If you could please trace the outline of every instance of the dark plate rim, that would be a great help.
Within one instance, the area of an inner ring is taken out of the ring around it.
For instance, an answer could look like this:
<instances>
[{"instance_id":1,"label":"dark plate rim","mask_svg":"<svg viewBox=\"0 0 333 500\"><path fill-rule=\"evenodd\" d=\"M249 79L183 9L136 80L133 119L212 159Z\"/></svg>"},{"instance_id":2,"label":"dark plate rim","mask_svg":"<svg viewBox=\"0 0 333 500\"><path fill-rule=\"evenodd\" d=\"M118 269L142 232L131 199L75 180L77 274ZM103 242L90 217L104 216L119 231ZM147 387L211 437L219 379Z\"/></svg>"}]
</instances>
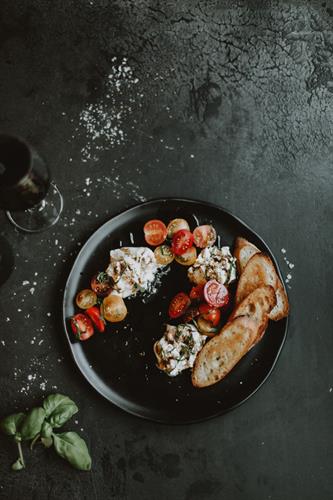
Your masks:
<instances>
[{"instance_id":1,"label":"dark plate rim","mask_svg":"<svg viewBox=\"0 0 333 500\"><path fill-rule=\"evenodd\" d=\"M143 202L131 206L124 210L118 212L96 229L92 233L81 248L76 256L64 288L62 309L63 325L69 345L72 356L76 366L89 384L104 398L118 408L127 413L142 419L166 425L186 425L204 422L225 414L239 407L255 394L263 385L271 375L277 363L286 340L289 322L289 316L285 318L285 327L282 340L273 362L269 370L266 375L254 390L248 394L245 398L226 409L222 409L205 417L179 421L175 418L172 420L163 419L140 414L140 413L129 409L115 402L103 393L103 392L89 377L81 365L70 338L67 325L65 313L65 308L67 292L74 268L81 255L84 253L86 247L94 236L102 227L121 216L136 210L143 206L159 203L174 202L181 202L205 205L227 214L232 218L236 220L248 230L253 233L268 251L275 265L278 274L285 290L288 295L282 274L280 268L272 250L262 237L245 222L229 210L217 204L203 200L183 197L166 197L162 198L153 198Z\"/></svg>"}]
</instances>

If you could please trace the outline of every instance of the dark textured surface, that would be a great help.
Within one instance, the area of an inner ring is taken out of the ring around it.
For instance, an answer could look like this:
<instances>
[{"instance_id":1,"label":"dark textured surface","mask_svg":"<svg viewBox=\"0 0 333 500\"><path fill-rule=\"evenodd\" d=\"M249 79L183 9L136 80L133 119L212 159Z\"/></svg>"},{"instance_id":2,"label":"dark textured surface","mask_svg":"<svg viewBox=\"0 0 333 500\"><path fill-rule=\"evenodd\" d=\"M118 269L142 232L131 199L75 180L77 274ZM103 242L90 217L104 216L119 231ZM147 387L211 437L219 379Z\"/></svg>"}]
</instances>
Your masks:
<instances>
[{"instance_id":1,"label":"dark textured surface","mask_svg":"<svg viewBox=\"0 0 333 500\"><path fill-rule=\"evenodd\" d=\"M332 464L333 397L331 275L332 250L333 8L329 2L174 2L84 0L62 2L2 0L0 10L0 128L27 137L47 159L66 201L63 217L54 230L30 237L15 232L1 213L1 231L14 249L16 268L8 282L1 288L0 347L0 415L28 406L56 387L78 401L81 411L72 424L88 439L93 458L93 472L78 474L46 450L38 449L28 458L29 468L18 474L8 469L16 450L1 437L0 458L0 498L43 498L187 499L331 499L333 494ZM141 200L159 196L187 196L219 203L250 223L266 240L279 259L285 275L292 274L289 291L292 309L288 339L274 373L260 391L243 406L220 418L195 426L171 427L149 423L123 413L99 397L80 376L71 359L61 326L61 291L80 242L116 212ZM99 116L93 130L86 127L86 116ZM296 265L288 270L284 256Z\"/></svg>"}]
</instances>

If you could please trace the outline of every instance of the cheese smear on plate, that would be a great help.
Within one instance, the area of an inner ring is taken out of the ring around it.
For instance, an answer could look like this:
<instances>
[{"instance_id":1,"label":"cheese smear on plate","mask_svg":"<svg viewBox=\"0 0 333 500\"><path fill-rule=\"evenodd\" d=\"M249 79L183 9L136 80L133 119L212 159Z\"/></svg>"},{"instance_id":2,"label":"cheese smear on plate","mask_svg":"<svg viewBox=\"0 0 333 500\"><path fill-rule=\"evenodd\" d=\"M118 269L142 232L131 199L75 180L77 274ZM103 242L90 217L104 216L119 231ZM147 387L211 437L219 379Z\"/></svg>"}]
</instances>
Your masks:
<instances>
[{"instance_id":1,"label":"cheese smear on plate","mask_svg":"<svg viewBox=\"0 0 333 500\"><path fill-rule=\"evenodd\" d=\"M112 278L114 284L113 291L125 298L136 295L139 292L145 292L150 290L157 276L159 269L153 251L146 247L124 247L110 251L110 263L105 272Z\"/></svg>"}]
</instances>

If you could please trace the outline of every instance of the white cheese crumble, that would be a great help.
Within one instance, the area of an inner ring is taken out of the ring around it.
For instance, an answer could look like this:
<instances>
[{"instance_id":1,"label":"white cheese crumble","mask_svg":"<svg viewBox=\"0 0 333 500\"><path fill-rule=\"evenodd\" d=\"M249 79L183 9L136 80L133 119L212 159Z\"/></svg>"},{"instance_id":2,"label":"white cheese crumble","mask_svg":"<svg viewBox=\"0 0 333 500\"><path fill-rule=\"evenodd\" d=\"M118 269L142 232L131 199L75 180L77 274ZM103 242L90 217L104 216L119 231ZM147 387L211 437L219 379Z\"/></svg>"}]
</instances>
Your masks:
<instances>
[{"instance_id":1,"label":"white cheese crumble","mask_svg":"<svg viewBox=\"0 0 333 500\"><path fill-rule=\"evenodd\" d=\"M149 248L143 247L124 247L110 251L110 263L105 272L112 278L114 283L113 290L124 298L135 295L139 292L145 292L149 290L156 279L159 267L156 261L154 253Z\"/></svg>"},{"instance_id":2,"label":"white cheese crumble","mask_svg":"<svg viewBox=\"0 0 333 500\"><path fill-rule=\"evenodd\" d=\"M203 249L198 256L196 262L188 269L188 277L194 284L202 284L213 278L222 284L228 284L236 279L236 260L232 255L228 246L223 246L221 249L216 246L212 246Z\"/></svg>"},{"instance_id":3,"label":"white cheese crumble","mask_svg":"<svg viewBox=\"0 0 333 500\"><path fill-rule=\"evenodd\" d=\"M159 369L166 372L169 376L175 376L184 370L193 367L197 355L204 345L207 338L205 335L201 335L193 324L181 324L177 326L166 325L166 330L162 338L155 343L154 350L158 363L157 365Z\"/></svg>"}]
</instances>

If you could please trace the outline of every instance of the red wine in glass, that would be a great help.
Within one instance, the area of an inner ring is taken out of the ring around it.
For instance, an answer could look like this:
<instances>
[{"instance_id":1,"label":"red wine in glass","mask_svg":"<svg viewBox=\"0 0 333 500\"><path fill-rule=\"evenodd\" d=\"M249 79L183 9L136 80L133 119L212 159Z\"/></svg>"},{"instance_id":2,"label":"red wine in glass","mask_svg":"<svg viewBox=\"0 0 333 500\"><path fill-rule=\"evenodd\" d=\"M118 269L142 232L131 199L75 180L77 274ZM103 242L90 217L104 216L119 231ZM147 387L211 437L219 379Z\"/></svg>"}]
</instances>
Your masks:
<instances>
[{"instance_id":1,"label":"red wine in glass","mask_svg":"<svg viewBox=\"0 0 333 500\"><path fill-rule=\"evenodd\" d=\"M63 206L62 196L55 184L51 182L49 170L45 162L38 154L33 147L20 138L7 135L0 135L0 208L5 210L10 221L19 229L26 232L40 232L54 225L59 219Z\"/></svg>"}]
</instances>

